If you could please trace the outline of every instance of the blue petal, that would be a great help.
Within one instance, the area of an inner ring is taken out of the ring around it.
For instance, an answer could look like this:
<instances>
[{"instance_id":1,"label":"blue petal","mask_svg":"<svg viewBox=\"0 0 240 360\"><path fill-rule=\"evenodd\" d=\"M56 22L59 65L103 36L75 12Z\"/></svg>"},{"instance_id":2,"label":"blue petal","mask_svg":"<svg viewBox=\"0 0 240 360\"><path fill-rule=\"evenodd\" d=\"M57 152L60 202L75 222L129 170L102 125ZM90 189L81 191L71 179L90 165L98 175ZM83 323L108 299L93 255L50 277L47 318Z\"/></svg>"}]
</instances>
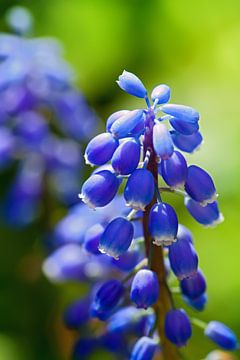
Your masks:
<instances>
[{"instance_id":1,"label":"blue petal","mask_svg":"<svg viewBox=\"0 0 240 360\"><path fill-rule=\"evenodd\" d=\"M190 135L198 131L199 130L199 126L198 122L194 123L189 122L181 120L178 119L173 117L170 121L171 126L178 132L184 135Z\"/></svg>"},{"instance_id":2,"label":"blue petal","mask_svg":"<svg viewBox=\"0 0 240 360\"><path fill-rule=\"evenodd\" d=\"M132 111L131 111L127 114L122 116L115 121L112 125L110 130L114 136L118 138L122 138L128 136L135 127L139 125L140 127L144 126L144 120L143 116L144 114L144 110L134 110Z\"/></svg>"},{"instance_id":3,"label":"blue petal","mask_svg":"<svg viewBox=\"0 0 240 360\"><path fill-rule=\"evenodd\" d=\"M235 350L237 347L237 340L236 336L232 330L224 324L220 322L216 321L211 321L207 326L205 330L205 335L222 348L226 350Z\"/></svg>"},{"instance_id":4,"label":"blue petal","mask_svg":"<svg viewBox=\"0 0 240 360\"><path fill-rule=\"evenodd\" d=\"M186 345L187 341L188 341L192 334L192 330L190 321L186 313L183 309L173 309L175 310L170 310L167 314L165 322L165 333L168 339L177 346L180 347Z\"/></svg>"},{"instance_id":5,"label":"blue petal","mask_svg":"<svg viewBox=\"0 0 240 360\"><path fill-rule=\"evenodd\" d=\"M177 216L174 209L168 204L164 203L160 203L154 205L151 209L149 217L149 229L150 233L154 239L154 243L157 245L169 245L175 241L177 235L178 225L178 221Z\"/></svg>"},{"instance_id":6,"label":"blue petal","mask_svg":"<svg viewBox=\"0 0 240 360\"><path fill-rule=\"evenodd\" d=\"M217 196L215 187L213 181L211 177L206 171L199 167L194 165L192 165L188 167L187 178L185 185L185 189L189 196L195 200L195 201L199 202L204 206L215 201Z\"/></svg>"},{"instance_id":7,"label":"blue petal","mask_svg":"<svg viewBox=\"0 0 240 360\"><path fill-rule=\"evenodd\" d=\"M124 70L122 74L122 75L119 76L119 80L117 82L120 88L131 95L141 98L142 98L146 97L147 93L147 91L140 79L135 75L132 73L128 72Z\"/></svg>"},{"instance_id":8,"label":"blue petal","mask_svg":"<svg viewBox=\"0 0 240 360\"><path fill-rule=\"evenodd\" d=\"M85 154L85 158L86 164L97 165L102 165L109 161L111 159L114 152L118 146L119 144L118 140L111 135L113 134L107 133L102 133L93 138L89 143L86 149Z\"/></svg>"},{"instance_id":9,"label":"blue petal","mask_svg":"<svg viewBox=\"0 0 240 360\"><path fill-rule=\"evenodd\" d=\"M123 175L127 175L132 173L137 167L139 163L140 157L141 147L139 143L134 139L129 139L129 140L122 142L116 150L113 155L112 160L112 166L116 173Z\"/></svg>"},{"instance_id":10,"label":"blue petal","mask_svg":"<svg viewBox=\"0 0 240 360\"><path fill-rule=\"evenodd\" d=\"M133 238L134 230L133 226L131 222L122 217L118 217L113 220L108 224L103 233L100 240L99 245L99 249L101 252L118 259L118 257L126 252L130 246Z\"/></svg>"},{"instance_id":11,"label":"blue petal","mask_svg":"<svg viewBox=\"0 0 240 360\"><path fill-rule=\"evenodd\" d=\"M180 187L184 185L187 178L188 169L187 167L187 163L184 157L180 152L176 151L174 151L172 155L172 156L165 160L162 160L159 166L161 168L160 173L166 183L171 187Z\"/></svg>"},{"instance_id":12,"label":"blue petal","mask_svg":"<svg viewBox=\"0 0 240 360\"><path fill-rule=\"evenodd\" d=\"M190 135L184 135L179 133L175 131L174 130L171 134L172 140L175 146L179 149L183 151L188 153L192 153L198 149L199 149L200 146L203 140L201 133L199 131Z\"/></svg>"},{"instance_id":13,"label":"blue petal","mask_svg":"<svg viewBox=\"0 0 240 360\"><path fill-rule=\"evenodd\" d=\"M162 84L157 86L153 89L153 90L151 94L151 98L154 103L156 99L157 100L158 100L157 104L163 104L168 102L170 98L170 90L169 86L165 85L166 84Z\"/></svg>"},{"instance_id":14,"label":"blue petal","mask_svg":"<svg viewBox=\"0 0 240 360\"><path fill-rule=\"evenodd\" d=\"M136 169L131 175L128 179L126 185L124 192L124 197L128 205L133 208L139 210L144 210L146 206L150 203L154 195L154 190L155 188L153 175L148 170L144 169Z\"/></svg>"},{"instance_id":15,"label":"blue petal","mask_svg":"<svg viewBox=\"0 0 240 360\"><path fill-rule=\"evenodd\" d=\"M153 145L156 155L157 155L162 159L168 159L173 153L174 149L172 139L170 134L167 128L164 124L160 123L158 123L154 125L153 130Z\"/></svg>"},{"instance_id":16,"label":"blue petal","mask_svg":"<svg viewBox=\"0 0 240 360\"><path fill-rule=\"evenodd\" d=\"M161 111L162 111L167 114L175 117L179 119L179 120L188 121L192 123L196 123L199 119L199 113L194 109L188 106L175 104L166 104L161 106Z\"/></svg>"},{"instance_id":17,"label":"blue petal","mask_svg":"<svg viewBox=\"0 0 240 360\"><path fill-rule=\"evenodd\" d=\"M160 290L159 288L159 284L158 279L156 273L150 270L146 269L143 269L138 271L133 280L131 287L131 294L130 292L131 299L137 306L138 308L142 308L146 309L151 306L155 304L158 299Z\"/></svg>"}]
</instances>

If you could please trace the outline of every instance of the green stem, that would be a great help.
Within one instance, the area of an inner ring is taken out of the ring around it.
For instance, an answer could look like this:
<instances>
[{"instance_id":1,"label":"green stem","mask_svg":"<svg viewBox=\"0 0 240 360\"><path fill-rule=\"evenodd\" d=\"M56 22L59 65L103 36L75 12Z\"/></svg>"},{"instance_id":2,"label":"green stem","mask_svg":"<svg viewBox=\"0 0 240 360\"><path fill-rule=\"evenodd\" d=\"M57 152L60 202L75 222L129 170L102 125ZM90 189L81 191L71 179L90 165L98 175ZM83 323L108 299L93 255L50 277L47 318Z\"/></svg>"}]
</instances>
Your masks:
<instances>
[{"instance_id":1,"label":"green stem","mask_svg":"<svg viewBox=\"0 0 240 360\"><path fill-rule=\"evenodd\" d=\"M200 328L201 329L205 330L205 329L207 325L208 324L203 321L199 319L195 318L191 318L191 323L196 326Z\"/></svg>"},{"instance_id":2,"label":"green stem","mask_svg":"<svg viewBox=\"0 0 240 360\"><path fill-rule=\"evenodd\" d=\"M146 266L148 262L146 258L145 258L137 265L136 266L122 281L123 284L127 283L135 274L145 266Z\"/></svg>"}]
</instances>

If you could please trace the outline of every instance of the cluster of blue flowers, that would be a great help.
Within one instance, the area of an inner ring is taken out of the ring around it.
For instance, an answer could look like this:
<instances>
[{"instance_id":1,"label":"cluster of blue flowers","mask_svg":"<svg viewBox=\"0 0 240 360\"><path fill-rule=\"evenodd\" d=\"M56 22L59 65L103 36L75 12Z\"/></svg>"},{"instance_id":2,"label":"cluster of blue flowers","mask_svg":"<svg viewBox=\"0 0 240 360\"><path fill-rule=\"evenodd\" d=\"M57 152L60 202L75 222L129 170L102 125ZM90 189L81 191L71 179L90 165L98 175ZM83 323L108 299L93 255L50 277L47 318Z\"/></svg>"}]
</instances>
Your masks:
<instances>
[{"instance_id":1,"label":"cluster of blue flowers","mask_svg":"<svg viewBox=\"0 0 240 360\"><path fill-rule=\"evenodd\" d=\"M42 195L47 188L62 202L70 204L76 199L82 167L82 155L78 141L85 141L94 133L96 125L96 117L74 85L75 76L69 64L64 61L61 45L53 38L34 38L27 36L32 22L31 16L25 8L15 7L8 14L8 20L15 34L0 33L0 93L1 97L0 116L0 167L1 171L15 167L18 171L10 186L5 202L5 216L7 221L16 225L25 225L31 222L37 215Z\"/></svg>"},{"instance_id":2,"label":"cluster of blue flowers","mask_svg":"<svg viewBox=\"0 0 240 360\"><path fill-rule=\"evenodd\" d=\"M171 205L162 201L162 194L166 191L183 195L185 207L195 220L205 226L214 226L224 220L218 208L216 191L212 178L206 171L195 165L187 165L183 152L192 153L200 146L202 139L199 129L199 113L191 107L167 103L170 98L170 88L166 85L155 86L151 94L152 106L142 81L133 74L125 71L119 78L118 84L125 92L146 100L147 109L127 110L117 111L107 119L106 132L97 136L90 141L85 152L85 162L93 166L98 166L82 186L80 197L89 208L82 203L76 205L64 219L56 226L53 236L53 242L56 249L46 260L43 266L44 274L54 281L86 281L91 287L88 295L70 304L63 315L67 327L79 329L80 337L75 346L73 354L73 359L89 359L90 354L101 347L113 353L120 359L143 360L152 360L155 353L163 351L157 328L158 319L155 315L154 308L157 302L161 302L162 291L158 276L151 266L151 257L158 245L164 248L166 280L170 293L174 274L180 286L176 289L182 294L183 301L196 311L203 311L207 300L205 276L198 266L198 257L191 232L184 226L178 223L177 214ZM177 347L185 346L192 335L192 323L204 329L204 334L223 350L235 350L238 346L237 338L230 328L219 322L212 321L207 324L195 318L190 318L182 308L175 308L174 303L165 316L164 332L167 339ZM147 229L143 229L142 219L147 217ZM104 322L104 326L96 326L96 319ZM151 241L147 244L146 232L150 234ZM165 186L159 186L160 179L165 182ZM123 190L123 195L117 195L119 189Z\"/></svg>"}]
</instances>

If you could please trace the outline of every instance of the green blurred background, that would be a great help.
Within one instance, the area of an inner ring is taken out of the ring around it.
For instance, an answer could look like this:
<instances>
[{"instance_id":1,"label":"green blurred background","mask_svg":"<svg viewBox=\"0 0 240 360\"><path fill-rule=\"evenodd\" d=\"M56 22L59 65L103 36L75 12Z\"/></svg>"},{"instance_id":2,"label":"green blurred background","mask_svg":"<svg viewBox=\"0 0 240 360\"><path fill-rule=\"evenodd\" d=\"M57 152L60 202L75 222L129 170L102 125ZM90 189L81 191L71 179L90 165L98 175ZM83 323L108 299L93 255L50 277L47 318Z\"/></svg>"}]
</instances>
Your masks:
<instances>
[{"instance_id":1,"label":"green blurred background","mask_svg":"<svg viewBox=\"0 0 240 360\"><path fill-rule=\"evenodd\" d=\"M240 218L239 210L240 202L240 64L240 0L214 0L210 1L168 0L29 0L16 3L29 6L35 18L35 32L37 36L52 35L62 41L65 48L66 58L74 67L78 76L78 84L103 121L112 112L122 108L135 108L140 102L120 91L115 81L123 69L136 73L149 89L160 83L170 84L172 91L172 102L186 104L197 108L201 115L201 128L205 141L200 151L189 157L189 162L199 164L213 175L218 189L220 205L226 221L215 229L204 229L192 220L183 207L182 200L169 195L166 199L176 204L180 218L195 234L196 244L200 257L200 265L207 277L209 301L206 311L200 317L205 320L216 319L226 322L240 335L240 238L239 234ZM69 359L69 351L74 335L63 328L60 316L64 303L82 290L76 285L60 286L51 285L41 274L41 262L44 257L37 225L20 232L1 229L0 276L0 360L57 360ZM194 329L194 336L185 352L190 360L199 360L215 347L202 336L200 331ZM0 4L1 16L1 31L5 30L3 15L8 8L17 2L1 0Z\"/></svg>"}]
</instances>

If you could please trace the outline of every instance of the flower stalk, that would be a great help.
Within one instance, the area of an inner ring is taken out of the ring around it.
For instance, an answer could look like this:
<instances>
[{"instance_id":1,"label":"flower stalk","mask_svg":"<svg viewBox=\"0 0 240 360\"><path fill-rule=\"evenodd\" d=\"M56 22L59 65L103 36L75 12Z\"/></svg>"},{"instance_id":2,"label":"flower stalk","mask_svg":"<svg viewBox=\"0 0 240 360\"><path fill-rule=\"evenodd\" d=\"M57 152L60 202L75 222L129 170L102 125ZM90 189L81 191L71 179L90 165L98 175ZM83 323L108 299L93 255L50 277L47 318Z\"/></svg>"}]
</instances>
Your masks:
<instances>
[{"instance_id":1,"label":"flower stalk","mask_svg":"<svg viewBox=\"0 0 240 360\"><path fill-rule=\"evenodd\" d=\"M157 302L154 307L156 315L156 320L157 322L156 327L160 338L162 351L162 358L165 360L171 359L172 360L179 360L180 358L179 352L176 346L167 339L164 330L164 326L166 315L173 307L173 302L171 293L166 280L166 272L164 262L164 254L162 246L157 246L154 244L148 228L150 211L152 207L157 201L157 196L155 195L150 204L147 206L143 216L143 224L145 247L146 254L148 258L151 256L151 261L149 261L151 270L156 273L161 291ZM145 134L144 143L144 157L149 150L151 153L147 168L152 173L157 186L158 182L158 172L155 153L153 149L152 142L153 116L151 113L147 116L146 120L149 130L148 134Z\"/></svg>"}]
</instances>

